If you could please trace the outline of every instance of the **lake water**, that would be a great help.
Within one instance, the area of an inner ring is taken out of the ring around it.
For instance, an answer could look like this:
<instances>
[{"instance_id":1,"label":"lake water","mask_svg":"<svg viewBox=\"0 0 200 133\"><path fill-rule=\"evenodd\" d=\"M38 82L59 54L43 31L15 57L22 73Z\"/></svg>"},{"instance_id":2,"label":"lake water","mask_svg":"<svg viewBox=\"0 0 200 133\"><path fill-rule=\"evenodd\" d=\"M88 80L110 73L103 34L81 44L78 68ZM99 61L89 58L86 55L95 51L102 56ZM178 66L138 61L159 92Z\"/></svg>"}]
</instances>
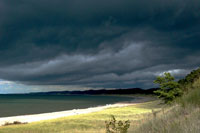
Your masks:
<instances>
[{"instance_id":1,"label":"lake water","mask_svg":"<svg viewBox=\"0 0 200 133\"><path fill-rule=\"evenodd\" d=\"M130 97L116 96L100 96L80 95L0 95L0 117L16 116L20 115L31 114L45 113L52 112L70 110L75 109L79 109L91 107L94 107L102 105L111 104L124 101L130 101L135 99Z\"/></svg>"}]
</instances>

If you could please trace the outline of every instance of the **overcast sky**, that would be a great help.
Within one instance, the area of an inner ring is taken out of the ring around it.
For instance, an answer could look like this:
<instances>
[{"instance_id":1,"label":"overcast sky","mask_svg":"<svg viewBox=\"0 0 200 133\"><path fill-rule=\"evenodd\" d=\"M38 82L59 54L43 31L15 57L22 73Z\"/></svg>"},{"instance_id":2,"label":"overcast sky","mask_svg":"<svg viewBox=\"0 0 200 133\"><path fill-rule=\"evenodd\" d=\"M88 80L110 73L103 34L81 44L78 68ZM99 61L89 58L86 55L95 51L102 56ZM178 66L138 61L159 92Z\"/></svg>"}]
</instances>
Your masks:
<instances>
[{"instance_id":1,"label":"overcast sky","mask_svg":"<svg viewBox=\"0 0 200 133\"><path fill-rule=\"evenodd\" d=\"M125 88L134 87L149 88L154 87L153 81L157 75L161 75L164 72L171 72L177 79L181 78L194 69L200 66L200 0L98 0L16 0L0 0L0 80L0 93L8 93L38 91L61 90L112 88Z\"/></svg>"}]
</instances>

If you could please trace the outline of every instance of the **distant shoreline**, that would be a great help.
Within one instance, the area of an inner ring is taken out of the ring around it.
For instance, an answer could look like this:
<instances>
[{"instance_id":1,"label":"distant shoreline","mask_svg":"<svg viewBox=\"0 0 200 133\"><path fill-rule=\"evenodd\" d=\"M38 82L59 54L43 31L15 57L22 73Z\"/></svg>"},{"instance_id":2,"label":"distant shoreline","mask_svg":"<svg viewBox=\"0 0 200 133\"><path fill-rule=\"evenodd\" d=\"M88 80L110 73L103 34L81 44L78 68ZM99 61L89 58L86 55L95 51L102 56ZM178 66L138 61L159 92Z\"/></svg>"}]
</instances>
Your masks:
<instances>
[{"instance_id":1,"label":"distant shoreline","mask_svg":"<svg viewBox=\"0 0 200 133\"><path fill-rule=\"evenodd\" d=\"M112 104L105 105L103 106L92 107L83 109L76 109L64 111L54 112L49 113L45 113L29 115L14 116L10 117L4 117L0 118L0 126L3 126L6 122L11 123L15 122L16 121L23 123L29 123L36 122L40 121L47 120L55 119L63 117L79 115L80 114L85 114L89 113L96 112L109 108L118 107L123 107L137 104L138 103L146 102L152 100L152 98L150 97L136 97L136 99L132 101L123 102Z\"/></svg>"}]
</instances>

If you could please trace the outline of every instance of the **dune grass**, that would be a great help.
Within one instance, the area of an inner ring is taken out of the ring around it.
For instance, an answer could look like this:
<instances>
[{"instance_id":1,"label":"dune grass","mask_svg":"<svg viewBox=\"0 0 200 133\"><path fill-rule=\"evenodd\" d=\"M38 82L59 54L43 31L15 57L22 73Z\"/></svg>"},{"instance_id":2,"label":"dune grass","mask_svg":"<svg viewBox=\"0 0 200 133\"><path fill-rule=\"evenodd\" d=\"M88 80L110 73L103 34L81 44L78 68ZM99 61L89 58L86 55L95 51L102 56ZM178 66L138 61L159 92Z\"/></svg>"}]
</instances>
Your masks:
<instances>
[{"instance_id":1,"label":"dune grass","mask_svg":"<svg viewBox=\"0 0 200 133\"><path fill-rule=\"evenodd\" d=\"M195 83L188 87L188 90L190 90L181 97L172 105L170 107L164 108L155 115L143 119L139 121L136 122L140 124L138 125L140 126L132 128L130 131L136 133L200 133L200 82L200 78L194 82Z\"/></svg>"},{"instance_id":2,"label":"dune grass","mask_svg":"<svg viewBox=\"0 0 200 133\"><path fill-rule=\"evenodd\" d=\"M0 127L0 133L105 133L105 121L110 119L110 116L113 115L115 116L117 120L130 120L131 122L131 126L134 127L138 125L137 122L138 121L147 117L149 113L151 114L153 110L157 111L161 110L162 105L158 103L160 103L160 101L150 101L152 102L140 103L138 104L125 107L117 108L113 108L105 109L105 110L93 113L79 115L62 118L51 120L32 123L24 125L14 125L10 126Z\"/></svg>"},{"instance_id":3,"label":"dune grass","mask_svg":"<svg viewBox=\"0 0 200 133\"><path fill-rule=\"evenodd\" d=\"M139 122L139 126L131 129L130 131L134 132L135 133L199 133L200 131L200 126L199 128L200 122L200 108L197 108L193 106L187 106L187 108L184 108L180 106L174 106L162 111L158 112L156 116L151 116L142 120L137 122L138 124Z\"/></svg>"}]
</instances>

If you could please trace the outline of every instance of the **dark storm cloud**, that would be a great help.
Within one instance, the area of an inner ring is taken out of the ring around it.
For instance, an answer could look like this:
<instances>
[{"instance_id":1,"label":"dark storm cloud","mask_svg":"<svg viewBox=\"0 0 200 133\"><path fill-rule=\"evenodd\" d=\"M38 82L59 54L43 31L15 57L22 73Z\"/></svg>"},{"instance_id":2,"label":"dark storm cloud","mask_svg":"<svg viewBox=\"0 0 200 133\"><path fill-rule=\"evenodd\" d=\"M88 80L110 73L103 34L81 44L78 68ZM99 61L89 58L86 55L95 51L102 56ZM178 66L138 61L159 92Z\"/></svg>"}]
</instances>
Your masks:
<instances>
[{"instance_id":1,"label":"dark storm cloud","mask_svg":"<svg viewBox=\"0 0 200 133\"><path fill-rule=\"evenodd\" d=\"M50 0L42 0L38 1L32 0L20 0L16 1L8 0L2 0L0 3L0 63L0 78L6 80L16 81L27 84L46 85L79 85L91 87L103 87L108 88L117 87L151 87L152 80L158 75L162 74L165 71L169 71L179 78L200 65L199 56L200 58L200 31L200 0L144 0L140 1L136 0L110 0L109 2L104 0L99 1L91 0L75 0L71 1L67 0L60 0L56 1Z\"/></svg>"}]
</instances>

